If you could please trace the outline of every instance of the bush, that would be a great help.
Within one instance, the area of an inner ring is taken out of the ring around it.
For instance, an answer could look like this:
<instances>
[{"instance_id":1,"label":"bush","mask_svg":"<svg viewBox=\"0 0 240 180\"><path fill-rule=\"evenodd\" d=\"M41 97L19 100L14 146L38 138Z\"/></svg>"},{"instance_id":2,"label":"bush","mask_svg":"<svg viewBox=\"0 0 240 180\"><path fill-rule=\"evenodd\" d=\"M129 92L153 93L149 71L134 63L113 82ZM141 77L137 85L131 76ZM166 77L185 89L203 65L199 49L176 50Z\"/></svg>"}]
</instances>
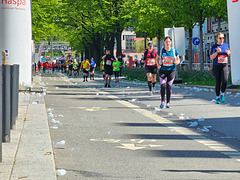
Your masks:
<instances>
[{"instance_id":1,"label":"bush","mask_svg":"<svg viewBox=\"0 0 240 180\"><path fill-rule=\"evenodd\" d=\"M184 70L180 70L179 72L178 70L178 77L183 79L183 82L186 83L196 85L204 85L215 86L215 79L212 73L212 71L199 71L195 70L191 71ZM122 72L123 76L126 76L126 79L132 81L136 80L141 81L147 81L146 73L144 68L132 68L134 69L127 68L123 68L123 70ZM231 84L231 73L229 73L229 77L228 84ZM157 74L157 81L159 80Z\"/></svg>"},{"instance_id":2,"label":"bush","mask_svg":"<svg viewBox=\"0 0 240 180\"><path fill-rule=\"evenodd\" d=\"M186 71L182 70L178 72L179 79L180 78L182 78L184 83L192 84L197 85L204 85L215 86L215 79L213 75L212 71L196 71L198 70ZM231 84L231 76L229 72L229 75L228 84Z\"/></svg>"},{"instance_id":3,"label":"bush","mask_svg":"<svg viewBox=\"0 0 240 180\"><path fill-rule=\"evenodd\" d=\"M124 69L123 67L122 74L122 75L126 77L126 79L132 81L136 80L141 81L147 81L146 72L145 74L145 69L143 68L133 68L131 69L127 67L125 67Z\"/></svg>"}]
</instances>

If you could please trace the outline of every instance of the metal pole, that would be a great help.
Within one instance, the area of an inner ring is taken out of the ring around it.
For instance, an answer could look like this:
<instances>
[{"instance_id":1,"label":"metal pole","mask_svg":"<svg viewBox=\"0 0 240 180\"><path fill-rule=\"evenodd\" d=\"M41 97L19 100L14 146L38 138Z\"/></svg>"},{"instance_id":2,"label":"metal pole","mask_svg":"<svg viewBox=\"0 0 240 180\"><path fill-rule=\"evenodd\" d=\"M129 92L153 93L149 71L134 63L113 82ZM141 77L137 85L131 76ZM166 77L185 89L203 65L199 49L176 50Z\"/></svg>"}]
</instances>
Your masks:
<instances>
[{"instance_id":1,"label":"metal pole","mask_svg":"<svg viewBox=\"0 0 240 180\"><path fill-rule=\"evenodd\" d=\"M3 88L2 84L3 86L2 82L3 84L2 79L3 79L2 76L3 78L2 74L3 76L2 70L2 66L0 66L0 130L2 133L2 128L3 130L2 126L3 120L2 122L3 118L3 104L2 93ZM2 134L1 132L0 135L0 162L2 162Z\"/></svg>"},{"instance_id":2,"label":"metal pole","mask_svg":"<svg viewBox=\"0 0 240 180\"><path fill-rule=\"evenodd\" d=\"M3 121L2 128L3 126L2 134L2 138L3 142L10 142L10 111L11 107L10 102L10 66L8 65L3 65L3 99Z\"/></svg>"},{"instance_id":3,"label":"metal pole","mask_svg":"<svg viewBox=\"0 0 240 180\"><path fill-rule=\"evenodd\" d=\"M18 110L19 94L19 65L15 64L12 67L11 65L12 70L11 91L11 129L15 129L16 122L18 115Z\"/></svg>"},{"instance_id":4,"label":"metal pole","mask_svg":"<svg viewBox=\"0 0 240 180\"><path fill-rule=\"evenodd\" d=\"M14 80L13 73L13 65L10 65L10 129L12 129L13 117L13 78Z\"/></svg>"},{"instance_id":5,"label":"metal pole","mask_svg":"<svg viewBox=\"0 0 240 180\"><path fill-rule=\"evenodd\" d=\"M176 46L175 37L175 28L173 25L172 36L172 41L173 51L175 51L175 44ZM178 69L176 66L176 78L178 78ZM175 57L175 54L174 55Z\"/></svg>"},{"instance_id":6,"label":"metal pole","mask_svg":"<svg viewBox=\"0 0 240 180\"><path fill-rule=\"evenodd\" d=\"M51 62L53 59L53 36L51 36Z\"/></svg>"}]
</instances>

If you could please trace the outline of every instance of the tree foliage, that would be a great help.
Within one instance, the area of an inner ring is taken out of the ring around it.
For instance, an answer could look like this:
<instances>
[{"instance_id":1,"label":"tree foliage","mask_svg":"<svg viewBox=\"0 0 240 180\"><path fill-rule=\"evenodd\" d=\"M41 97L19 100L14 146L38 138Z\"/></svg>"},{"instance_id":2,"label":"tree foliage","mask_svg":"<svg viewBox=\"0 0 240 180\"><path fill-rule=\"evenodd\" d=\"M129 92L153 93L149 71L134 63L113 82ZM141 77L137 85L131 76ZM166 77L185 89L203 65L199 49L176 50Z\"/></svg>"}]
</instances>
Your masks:
<instances>
[{"instance_id":1,"label":"tree foliage","mask_svg":"<svg viewBox=\"0 0 240 180\"><path fill-rule=\"evenodd\" d=\"M95 57L96 61L100 61L104 48L109 48L113 51L115 40L117 43L117 55L121 55L121 35L124 28L131 27L136 33L147 34L148 37L152 38L156 37L163 38L164 28L168 28L174 26L184 26L187 31L191 32L194 26L199 25L201 27L207 17L217 17L215 18L226 20L227 14L227 6L225 0L77 0L32 0L33 39L38 42L54 35L63 38L70 43L71 47L79 52L84 53L86 57ZM203 42L201 38L201 50L202 48Z\"/></svg>"}]
</instances>

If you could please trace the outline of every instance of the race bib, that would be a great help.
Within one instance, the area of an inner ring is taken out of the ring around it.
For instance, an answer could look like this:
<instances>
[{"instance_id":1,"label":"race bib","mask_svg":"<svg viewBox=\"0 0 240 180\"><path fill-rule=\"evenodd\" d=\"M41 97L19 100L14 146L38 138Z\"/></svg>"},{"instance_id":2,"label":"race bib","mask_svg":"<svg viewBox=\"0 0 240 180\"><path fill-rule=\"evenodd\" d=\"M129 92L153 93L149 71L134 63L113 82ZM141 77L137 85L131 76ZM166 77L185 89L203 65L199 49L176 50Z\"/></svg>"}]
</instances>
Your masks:
<instances>
[{"instance_id":1,"label":"race bib","mask_svg":"<svg viewBox=\"0 0 240 180\"><path fill-rule=\"evenodd\" d=\"M146 64L148 66L155 66L156 64L156 59L152 58L153 59L147 59Z\"/></svg>"},{"instance_id":2,"label":"race bib","mask_svg":"<svg viewBox=\"0 0 240 180\"><path fill-rule=\"evenodd\" d=\"M228 63L228 59L227 55L218 55L218 63Z\"/></svg>"},{"instance_id":3,"label":"race bib","mask_svg":"<svg viewBox=\"0 0 240 180\"><path fill-rule=\"evenodd\" d=\"M112 61L110 60L106 60L106 65L112 65Z\"/></svg>"},{"instance_id":4,"label":"race bib","mask_svg":"<svg viewBox=\"0 0 240 180\"><path fill-rule=\"evenodd\" d=\"M172 57L162 57L162 64L165 66L172 66L174 61L174 58Z\"/></svg>"}]
</instances>

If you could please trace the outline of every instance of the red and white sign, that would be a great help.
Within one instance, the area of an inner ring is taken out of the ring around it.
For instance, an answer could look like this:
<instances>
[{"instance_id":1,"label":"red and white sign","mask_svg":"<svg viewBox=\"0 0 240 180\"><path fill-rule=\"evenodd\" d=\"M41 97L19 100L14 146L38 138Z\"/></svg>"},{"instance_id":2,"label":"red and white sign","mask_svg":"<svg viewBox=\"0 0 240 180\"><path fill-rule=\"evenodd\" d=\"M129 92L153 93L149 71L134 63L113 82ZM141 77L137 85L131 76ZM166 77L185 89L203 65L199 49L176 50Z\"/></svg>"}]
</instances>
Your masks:
<instances>
[{"instance_id":1,"label":"red and white sign","mask_svg":"<svg viewBox=\"0 0 240 180\"><path fill-rule=\"evenodd\" d=\"M1 4L10 5L11 5L22 6L20 5L26 6L26 0L1 0Z\"/></svg>"}]
</instances>

